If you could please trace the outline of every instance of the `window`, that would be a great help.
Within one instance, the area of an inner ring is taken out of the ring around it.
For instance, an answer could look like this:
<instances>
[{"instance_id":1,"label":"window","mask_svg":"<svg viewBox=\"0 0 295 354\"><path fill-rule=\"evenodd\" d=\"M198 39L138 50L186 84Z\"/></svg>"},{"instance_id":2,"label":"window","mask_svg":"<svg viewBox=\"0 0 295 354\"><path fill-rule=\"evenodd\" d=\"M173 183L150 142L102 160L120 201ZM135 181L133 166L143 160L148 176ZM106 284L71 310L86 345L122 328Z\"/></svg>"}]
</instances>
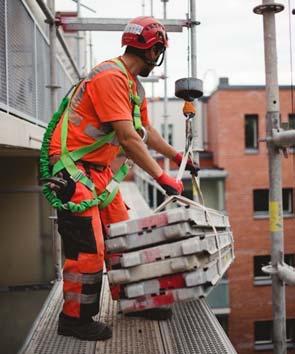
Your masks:
<instances>
[{"instance_id":1,"label":"window","mask_svg":"<svg viewBox=\"0 0 295 354\"><path fill-rule=\"evenodd\" d=\"M228 334L228 315L216 315L217 318L220 324L225 332L226 333Z\"/></svg>"},{"instance_id":2,"label":"window","mask_svg":"<svg viewBox=\"0 0 295 354\"><path fill-rule=\"evenodd\" d=\"M201 189L203 193L206 204L209 207L217 210L221 210L221 211L225 209L225 183L223 179L219 178L202 178L200 182ZM190 189L192 189L192 185L191 180L187 180L185 184L186 187L187 183L190 187ZM190 198L190 196L187 197Z\"/></svg>"},{"instance_id":3,"label":"window","mask_svg":"<svg viewBox=\"0 0 295 354\"><path fill-rule=\"evenodd\" d=\"M291 114L289 114L288 117L288 128L291 129L295 129L295 114L293 113ZM294 153L295 151L295 145L292 145L291 147L293 151Z\"/></svg>"},{"instance_id":4,"label":"window","mask_svg":"<svg viewBox=\"0 0 295 354\"><path fill-rule=\"evenodd\" d=\"M287 343L292 343L293 348L295 345L295 319L287 319L286 322L286 333Z\"/></svg>"},{"instance_id":5,"label":"window","mask_svg":"<svg viewBox=\"0 0 295 354\"><path fill-rule=\"evenodd\" d=\"M289 129L295 129L295 114L293 113L291 114L289 114L288 117Z\"/></svg>"},{"instance_id":6,"label":"window","mask_svg":"<svg viewBox=\"0 0 295 354\"><path fill-rule=\"evenodd\" d=\"M253 191L254 197L254 213L261 214L267 214L268 212L269 193L268 189L258 189L260 190L255 190Z\"/></svg>"},{"instance_id":7,"label":"window","mask_svg":"<svg viewBox=\"0 0 295 354\"><path fill-rule=\"evenodd\" d=\"M260 255L258 256L254 256L254 284L257 285L270 285L271 283L271 276L267 274L262 271L262 267L265 266L269 265L271 261L271 259L270 255ZM285 254L284 257L284 261L289 265L293 267L294 267L295 263L295 254Z\"/></svg>"},{"instance_id":8,"label":"window","mask_svg":"<svg viewBox=\"0 0 295 354\"><path fill-rule=\"evenodd\" d=\"M263 255L261 256L254 256L254 278L257 279L265 278L270 279L270 276L264 273L261 268L264 266L269 265L271 259L270 255Z\"/></svg>"},{"instance_id":9,"label":"window","mask_svg":"<svg viewBox=\"0 0 295 354\"><path fill-rule=\"evenodd\" d=\"M256 216L263 215L268 215L269 194L269 190L267 189L258 189L253 191L253 201L254 213ZM294 209L293 202L293 189L291 188L284 188L282 192L283 192L283 211L284 215L288 215L293 214Z\"/></svg>"},{"instance_id":10,"label":"window","mask_svg":"<svg viewBox=\"0 0 295 354\"><path fill-rule=\"evenodd\" d=\"M262 255L260 256L254 256L254 285L259 286L271 285L272 281L271 276L267 274L262 271L262 267L265 266L269 265L271 261L271 259L270 255Z\"/></svg>"},{"instance_id":11,"label":"window","mask_svg":"<svg viewBox=\"0 0 295 354\"><path fill-rule=\"evenodd\" d=\"M246 114L245 117L245 149L248 150L258 150L258 115L254 114Z\"/></svg>"},{"instance_id":12,"label":"window","mask_svg":"<svg viewBox=\"0 0 295 354\"><path fill-rule=\"evenodd\" d=\"M270 343L272 342L272 321L256 321L254 324L254 330L255 340L255 344L259 344Z\"/></svg>"},{"instance_id":13,"label":"window","mask_svg":"<svg viewBox=\"0 0 295 354\"><path fill-rule=\"evenodd\" d=\"M255 348L255 349L259 349L264 350L271 349L273 346L272 342L273 332L272 334L273 328L272 321L255 321L254 326ZM287 319L286 322L286 331L287 343L287 347L291 348L295 348L295 319Z\"/></svg>"},{"instance_id":14,"label":"window","mask_svg":"<svg viewBox=\"0 0 295 354\"><path fill-rule=\"evenodd\" d=\"M283 189L283 210L284 214L292 214L293 212L293 189L289 188L291 189Z\"/></svg>"},{"instance_id":15,"label":"window","mask_svg":"<svg viewBox=\"0 0 295 354\"><path fill-rule=\"evenodd\" d=\"M286 263L291 266L294 267L295 267L295 254L286 254L284 257L284 259L285 263Z\"/></svg>"},{"instance_id":16,"label":"window","mask_svg":"<svg viewBox=\"0 0 295 354\"><path fill-rule=\"evenodd\" d=\"M171 145L173 146L173 124L168 124L167 127L167 142ZM164 132L165 128L164 130L165 125L163 124L161 124L161 133L164 138L165 136Z\"/></svg>"}]
</instances>

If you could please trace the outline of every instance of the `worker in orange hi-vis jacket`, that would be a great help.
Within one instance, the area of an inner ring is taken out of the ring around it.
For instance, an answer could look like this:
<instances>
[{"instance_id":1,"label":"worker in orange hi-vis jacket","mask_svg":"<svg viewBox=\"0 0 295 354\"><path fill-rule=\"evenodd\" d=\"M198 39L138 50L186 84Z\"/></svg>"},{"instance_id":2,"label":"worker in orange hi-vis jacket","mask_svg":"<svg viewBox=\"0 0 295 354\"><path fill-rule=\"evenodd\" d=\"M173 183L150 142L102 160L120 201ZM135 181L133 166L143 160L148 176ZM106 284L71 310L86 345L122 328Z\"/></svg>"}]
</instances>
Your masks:
<instances>
[{"instance_id":1,"label":"worker in orange hi-vis jacket","mask_svg":"<svg viewBox=\"0 0 295 354\"><path fill-rule=\"evenodd\" d=\"M146 143L148 147L173 160L180 166L182 155L169 145L151 125L148 117L146 100L144 90L137 77L138 75L147 77L155 66L161 65L168 43L167 34L162 24L152 17L138 17L128 23L122 36L122 46L126 46L125 53L121 56L104 62L94 67L85 79L80 82L72 94L67 112L68 122L66 144L68 151L72 152L82 147L93 143L113 131L115 135L94 151L87 153L75 163L77 168L94 183L97 195L102 193L113 176L109 164L115 159L121 147L130 159L154 178L166 191L168 195L181 194L183 190L183 184L166 174L151 156L139 132L144 127L147 134ZM86 340L105 340L112 336L112 329L104 323L92 319L99 311L99 306L104 258L103 226L128 219L128 213L119 191L112 201L102 208L94 206L83 212L77 213L66 210L58 211L58 228L63 241L65 257L63 276L64 305L59 317L58 334ZM59 172L67 182L67 186L57 191L58 197L65 203L70 201L76 203L93 198L92 191L84 184L74 180L66 168ZM63 140L62 123L65 113L53 133L50 146L50 160L53 166L61 159ZM171 318L172 310L163 308L143 311L136 314L151 319L161 320ZM190 170L196 168L189 159L186 167Z\"/></svg>"}]
</instances>

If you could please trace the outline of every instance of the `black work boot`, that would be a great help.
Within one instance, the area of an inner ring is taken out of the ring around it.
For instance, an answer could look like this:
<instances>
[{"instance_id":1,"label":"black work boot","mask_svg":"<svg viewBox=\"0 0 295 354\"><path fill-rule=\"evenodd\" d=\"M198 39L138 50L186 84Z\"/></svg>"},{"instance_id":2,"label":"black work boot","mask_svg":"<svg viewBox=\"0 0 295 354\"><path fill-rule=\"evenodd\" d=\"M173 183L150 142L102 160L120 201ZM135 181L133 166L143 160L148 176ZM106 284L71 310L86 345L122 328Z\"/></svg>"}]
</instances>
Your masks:
<instances>
[{"instance_id":1,"label":"black work boot","mask_svg":"<svg viewBox=\"0 0 295 354\"><path fill-rule=\"evenodd\" d=\"M59 317L58 328L58 334L65 336L71 336L83 340L93 341L104 340L108 339L112 337L112 329L105 324L99 321L95 321L91 318L92 319L83 320L75 318L70 317L62 313L61 313Z\"/></svg>"},{"instance_id":2,"label":"black work boot","mask_svg":"<svg viewBox=\"0 0 295 354\"><path fill-rule=\"evenodd\" d=\"M148 309L140 311L128 313L125 314L125 316L132 317L140 317L151 320L159 320L157 321L167 320L171 319L173 314L171 308L151 308L153 309Z\"/></svg>"}]
</instances>

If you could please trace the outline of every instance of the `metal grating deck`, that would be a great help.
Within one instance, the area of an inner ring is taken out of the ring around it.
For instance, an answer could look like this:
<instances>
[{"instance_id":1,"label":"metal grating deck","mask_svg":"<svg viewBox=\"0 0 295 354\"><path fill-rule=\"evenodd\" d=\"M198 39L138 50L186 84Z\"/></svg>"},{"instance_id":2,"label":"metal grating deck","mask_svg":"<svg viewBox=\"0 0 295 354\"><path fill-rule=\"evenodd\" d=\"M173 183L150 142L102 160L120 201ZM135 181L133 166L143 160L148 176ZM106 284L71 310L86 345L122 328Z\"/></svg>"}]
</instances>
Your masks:
<instances>
[{"instance_id":1,"label":"metal grating deck","mask_svg":"<svg viewBox=\"0 0 295 354\"><path fill-rule=\"evenodd\" d=\"M103 342L98 342L96 348L96 354L153 354L157 353L162 354L166 353L161 336L159 325L158 321L149 321L133 318L124 317L123 315L117 314L117 302L112 301L110 294L106 276L104 277L103 298L99 319L113 326L113 339Z\"/></svg>"},{"instance_id":2,"label":"metal grating deck","mask_svg":"<svg viewBox=\"0 0 295 354\"><path fill-rule=\"evenodd\" d=\"M159 323L165 342L166 353L185 354L191 353L196 354L221 354L225 353L232 354L236 353L230 342L218 321L208 306L205 300L201 298L201 300L177 304L173 307L174 313L173 320Z\"/></svg>"},{"instance_id":3,"label":"metal grating deck","mask_svg":"<svg viewBox=\"0 0 295 354\"><path fill-rule=\"evenodd\" d=\"M89 354L95 352L95 342L91 342L81 341L73 338L58 336L57 333L57 324L58 316L61 310L62 304L62 282L57 282L50 293L47 303L45 303L37 321L33 326L33 327L27 341L23 347L19 354Z\"/></svg>"},{"instance_id":4,"label":"metal grating deck","mask_svg":"<svg viewBox=\"0 0 295 354\"><path fill-rule=\"evenodd\" d=\"M19 354L227 354L235 354L236 352L230 342L219 323L204 299L178 304L173 307L174 315L171 321L164 322L150 321L133 318L127 318L117 312L117 303L111 299L106 275L104 278L103 288L99 318L113 327L113 338L104 342L87 342L57 335L57 322L62 303L62 286L60 282L56 283L35 324L27 340ZM137 208L139 207L139 201L143 202L138 195L139 193L134 183L123 183L123 193L128 203L134 196ZM146 205L142 204L140 211L141 216L149 214Z\"/></svg>"}]
</instances>

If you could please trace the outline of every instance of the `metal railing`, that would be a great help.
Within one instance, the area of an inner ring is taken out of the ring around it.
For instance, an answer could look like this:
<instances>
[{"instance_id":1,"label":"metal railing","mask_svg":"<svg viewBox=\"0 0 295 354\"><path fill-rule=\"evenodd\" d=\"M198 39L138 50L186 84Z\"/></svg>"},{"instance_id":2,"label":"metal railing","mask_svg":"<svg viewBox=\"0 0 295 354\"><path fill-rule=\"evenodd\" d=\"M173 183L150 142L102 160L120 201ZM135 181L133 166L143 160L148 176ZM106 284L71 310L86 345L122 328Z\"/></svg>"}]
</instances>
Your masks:
<instances>
[{"instance_id":1,"label":"metal railing","mask_svg":"<svg viewBox=\"0 0 295 354\"><path fill-rule=\"evenodd\" d=\"M46 126L50 118L51 114L50 101L50 74L49 51L49 40L47 34L42 30L33 14L30 10L25 1L19 0L0 0L0 109L41 126ZM57 69L58 73L58 99L61 99L71 85L72 80L60 59L56 58Z\"/></svg>"},{"instance_id":2,"label":"metal railing","mask_svg":"<svg viewBox=\"0 0 295 354\"><path fill-rule=\"evenodd\" d=\"M152 209L156 209L158 205L162 202L166 195L164 189L160 187L160 185L149 175L144 171L135 165L134 165L133 169L135 182L136 183L141 194L147 203Z\"/></svg>"}]
</instances>

